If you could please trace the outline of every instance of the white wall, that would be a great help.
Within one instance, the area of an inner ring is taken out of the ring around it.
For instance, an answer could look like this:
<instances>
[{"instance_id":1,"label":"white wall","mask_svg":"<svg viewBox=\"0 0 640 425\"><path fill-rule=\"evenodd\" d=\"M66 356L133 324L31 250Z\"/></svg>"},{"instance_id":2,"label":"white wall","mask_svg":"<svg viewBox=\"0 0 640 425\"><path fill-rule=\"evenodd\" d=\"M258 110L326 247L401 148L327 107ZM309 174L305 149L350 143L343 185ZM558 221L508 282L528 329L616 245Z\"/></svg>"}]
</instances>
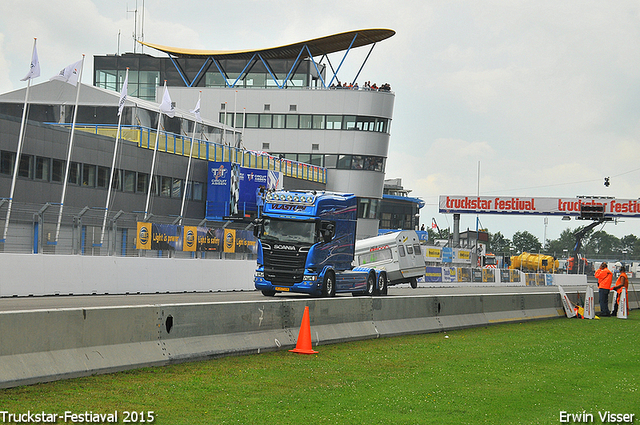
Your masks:
<instances>
[{"instance_id":1,"label":"white wall","mask_svg":"<svg viewBox=\"0 0 640 425\"><path fill-rule=\"evenodd\" d=\"M247 290L254 290L253 273L256 267L256 260L184 259L125 257L96 257L68 255L20 254L0 254L0 296L16 296L70 294L105 294L212 291Z\"/></svg>"}]
</instances>

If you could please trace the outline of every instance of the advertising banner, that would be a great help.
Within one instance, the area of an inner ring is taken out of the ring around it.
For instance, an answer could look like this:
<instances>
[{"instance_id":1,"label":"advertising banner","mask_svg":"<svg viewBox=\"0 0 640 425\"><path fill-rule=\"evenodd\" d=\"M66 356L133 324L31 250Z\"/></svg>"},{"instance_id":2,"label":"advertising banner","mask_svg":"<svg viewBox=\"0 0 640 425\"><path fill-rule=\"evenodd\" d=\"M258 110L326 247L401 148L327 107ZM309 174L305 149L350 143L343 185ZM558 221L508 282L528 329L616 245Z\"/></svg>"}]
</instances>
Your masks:
<instances>
[{"instance_id":1,"label":"advertising banner","mask_svg":"<svg viewBox=\"0 0 640 425\"><path fill-rule=\"evenodd\" d=\"M453 249L451 248L446 247L442 248L442 262L445 263L452 263L453 259Z\"/></svg>"},{"instance_id":2,"label":"advertising banner","mask_svg":"<svg viewBox=\"0 0 640 425\"><path fill-rule=\"evenodd\" d=\"M195 226L183 226L183 251L194 252L197 250L197 242L198 228Z\"/></svg>"},{"instance_id":3,"label":"advertising banner","mask_svg":"<svg viewBox=\"0 0 640 425\"><path fill-rule=\"evenodd\" d=\"M261 191L275 190L282 189L282 183L281 173L269 170L246 168L230 162L209 162L208 171L207 204L206 214L207 219L216 220L231 217L244 217L257 213L257 201Z\"/></svg>"},{"instance_id":4,"label":"advertising banner","mask_svg":"<svg viewBox=\"0 0 640 425\"><path fill-rule=\"evenodd\" d=\"M471 269L469 268L458 268L457 270L458 282L471 282Z\"/></svg>"},{"instance_id":5,"label":"advertising banner","mask_svg":"<svg viewBox=\"0 0 640 425\"><path fill-rule=\"evenodd\" d=\"M152 227L151 223L143 222L138 222L137 226L136 249L144 249L146 250L151 249L151 245Z\"/></svg>"},{"instance_id":6,"label":"advertising banner","mask_svg":"<svg viewBox=\"0 0 640 425\"><path fill-rule=\"evenodd\" d=\"M223 248L224 246L223 251L226 253L235 253L235 229L224 229Z\"/></svg>"},{"instance_id":7,"label":"advertising banner","mask_svg":"<svg viewBox=\"0 0 640 425\"><path fill-rule=\"evenodd\" d=\"M520 282L520 273L518 270L512 269L510 271L511 282Z\"/></svg>"},{"instance_id":8,"label":"advertising banner","mask_svg":"<svg viewBox=\"0 0 640 425\"><path fill-rule=\"evenodd\" d=\"M137 228L136 249L185 251L190 252L202 251L213 252L257 254L257 241L251 231L243 230L189 226L182 226L137 222Z\"/></svg>"},{"instance_id":9,"label":"advertising banner","mask_svg":"<svg viewBox=\"0 0 640 425\"><path fill-rule=\"evenodd\" d=\"M152 224L152 232L151 249L156 250L175 250L182 251L182 233L179 226L163 224Z\"/></svg>"},{"instance_id":10,"label":"advertising banner","mask_svg":"<svg viewBox=\"0 0 640 425\"><path fill-rule=\"evenodd\" d=\"M454 267L444 267L443 266L442 271L443 282L448 282L448 283L457 281L457 275L456 268Z\"/></svg>"},{"instance_id":11,"label":"advertising banner","mask_svg":"<svg viewBox=\"0 0 640 425\"><path fill-rule=\"evenodd\" d=\"M439 200L439 213L505 214L549 215L566 216L580 216L581 206L586 205L594 206L599 205L604 206L605 217L640 217L640 199L582 198L519 197L510 197L456 196L440 195Z\"/></svg>"},{"instance_id":12,"label":"advertising banner","mask_svg":"<svg viewBox=\"0 0 640 425\"><path fill-rule=\"evenodd\" d=\"M510 278L511 275L510 270L506 269L500 269L500 281L504 283L507 283L511 281Z\"/></svg>"},{"instance_id":13,"label":"advertising banner","mask_svg":"<svg viewBox=\"0 0 640 425\"><path fill-rule=\"evenodd\" d=\"M462 262L469 263L470 265L471 259L471 252L468 250L459 249L457 252L458 259Z\"/></svg>"},{"instance_id":14,"label":"advertising banner","mask_svg":"<svg viewBox=\"0 0 640 425\"><path fill-rule=\"evenodd\" d=\"M490 268L486 268L488 269L482 269L482 281L485 282L495 282L495 273L496 269Z\"/></svg>"},{"instance_id":15,"label":"advertising banner","mask_svg":"<svg viewBox=\"0 0 640 425\"><path fill-rule=\"evenodd\" d=\"M427 261L433 261L440 260L441 258L442 253L441 249L435 248L427 248L426 251L426 257Z\"/></svg>"},{"instance_id":16,"label":"advertising banner","mask_svg":"<svg viewBox=\"0 0 640 425\"><path fill-rule=\"evenodd\" d=\"M207 219L221 219L230 215L231 187L231 162L209 162L208 169L207 201L206 212Z\"/></svg>"},{"instance_id":17,"label":"advertising banner","mask_svg":"<svg viewBox=\"0 0 640 425\"><path fill-rule=\"evenodd\" d=\"M425 282L442 282L442 269L439 267L426 267L425 278Z\"/></svg>"}]
</instances>

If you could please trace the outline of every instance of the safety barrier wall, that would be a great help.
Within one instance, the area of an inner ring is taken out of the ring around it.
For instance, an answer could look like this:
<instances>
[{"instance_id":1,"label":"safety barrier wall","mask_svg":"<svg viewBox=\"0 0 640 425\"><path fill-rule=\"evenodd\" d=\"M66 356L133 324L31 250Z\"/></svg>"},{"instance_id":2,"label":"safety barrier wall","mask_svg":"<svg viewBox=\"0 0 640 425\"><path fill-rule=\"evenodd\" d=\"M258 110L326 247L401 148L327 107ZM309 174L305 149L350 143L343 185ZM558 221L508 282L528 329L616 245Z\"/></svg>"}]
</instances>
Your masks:
<instances>
[{"instance_id":1,"label":"safety barrier wall","mask_svg":"<svg viewBox=\"0 0 640 425\"><path fill-rule=\"evenodd\" d=\"M287 349L295 346L305 305L309 307L313 346L345 341L441 331L506 322L563 317L564 313L558 292L550 288L549 292L470 295L371 297L340 297L332 299L269 299L253 302L153 305L129 307L105 307L6 312L0 313L0 387L8 387L148 366L159 366L183 361ZM638 308L638 293L630 296L630 308ZM573 302L577 302L578 292L566 291Z\"/></svg>"},{"instance_id":2,"label":"safety barrier wall","mask_svg":"<svg viewBox=\"0 0 640 425\"><path fill-rule=\"evenodd\" d=\"M219 291L242 290L254 290L253 275L256 265L255 260L190 259L130 257L99 257L71 255L0 254L0 296L108 294Z\"/></svg>"},{"instance_id":3,"label":"safety barrier wall","mask_svg":"<svg viewBox=\"0 0 640 425\"><path fill-rule=\"evenodd\" d=\"M171 292L227 291L232 290L254 290L253 277L256 260L241 260L134 257L100 257L67 255L0 254L0 296L111 294ZM479 283L516 286L539 286L552 285L571 286L588 284L586 275L538 274L525 274L516 270L509 270L510 275L518 276L517 281L504 282L500 280L500 270L496 270L493 280L469 281L432 281L426 282L440 285L453 283L475 285ZM483 269L463 269L471 272ZM452 268L442 268L447 271Z\"/></svg>"},{"instance_id":4,"label":"safety barrier wall","mask_svg":"<svg viewBox=\"0 0 640 425\"><path fill-rule=\"evenodd\" d=\"M457 283L461 284L470 283L475 285L480 283L497 284L507 284L515 286L541 286L564 285L583 285L587 283L587 275L575 275L540 273L525 273L519 270L511 269L456 267L427 266L425 276L418 279L419 282L430 283Z\"/></svg>"}]
</instances>

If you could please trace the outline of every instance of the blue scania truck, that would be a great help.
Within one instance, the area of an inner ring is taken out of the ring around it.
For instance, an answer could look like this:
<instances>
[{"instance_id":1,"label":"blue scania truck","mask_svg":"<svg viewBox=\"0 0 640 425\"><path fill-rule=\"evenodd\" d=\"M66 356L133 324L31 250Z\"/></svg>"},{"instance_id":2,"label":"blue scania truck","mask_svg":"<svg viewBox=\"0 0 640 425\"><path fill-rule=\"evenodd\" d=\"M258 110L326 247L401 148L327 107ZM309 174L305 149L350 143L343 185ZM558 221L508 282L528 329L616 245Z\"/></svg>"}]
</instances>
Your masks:
<instances>
[{"instance_id":1,"label":"blue scania truck","mask_svg":"<svg viewBox=\"0 0 640 425\"><path fill-rule=\"evenodd\" d=\"M305 293L314 296L332 297L337 293L351 293L355 295L383 295L387 293L387 276L384 270L353 266L356 234L357 212L356 196L352 194L320 192L276 191L267 193L262 214L254 223L254 234L258 240L257 265L255 276L255 287L266 296L273 296L279 292Z\"/></svg>"}]
</instances>

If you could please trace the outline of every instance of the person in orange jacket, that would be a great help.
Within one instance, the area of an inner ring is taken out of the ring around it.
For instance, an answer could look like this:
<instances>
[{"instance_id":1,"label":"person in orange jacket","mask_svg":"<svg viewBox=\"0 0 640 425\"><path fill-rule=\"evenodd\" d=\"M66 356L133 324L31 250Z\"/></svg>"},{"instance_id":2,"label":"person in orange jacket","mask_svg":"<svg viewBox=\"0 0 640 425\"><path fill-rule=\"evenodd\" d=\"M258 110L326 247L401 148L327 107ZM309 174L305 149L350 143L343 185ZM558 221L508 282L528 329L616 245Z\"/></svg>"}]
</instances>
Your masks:
<instances>
[{"instance_id":1,"label":"person in orange jacket","mask_svg":"<svg viewBox=\"0 0 640 425\"><path fill-rule=\"evenodd\" d=\"M599 296L600 311L600 315L605 317L611 315L609 310L608 303L608 298L611 287L612 279L613 275L611 271L607 268L607 262L602 262L598 270L595 271L595 276L598 280Z\"/></svg>"},{"instance_id":2,"label":"person in orange jacket","mask_svg":"<svg viewBox=\"0 0 640 425\"><path fill-rule=\"evenodd\" d=\"M620 271L620 275L617 280L615 284L610 290L617 290L617 295L615 305L613 310L611 313L612 316L616 315L620 301L621 294L623 287L627 292L627 312L628 310L628 286L629 284L628 277L626 274L626 266L622 264Z\"/></svg>"}]
</instances>

